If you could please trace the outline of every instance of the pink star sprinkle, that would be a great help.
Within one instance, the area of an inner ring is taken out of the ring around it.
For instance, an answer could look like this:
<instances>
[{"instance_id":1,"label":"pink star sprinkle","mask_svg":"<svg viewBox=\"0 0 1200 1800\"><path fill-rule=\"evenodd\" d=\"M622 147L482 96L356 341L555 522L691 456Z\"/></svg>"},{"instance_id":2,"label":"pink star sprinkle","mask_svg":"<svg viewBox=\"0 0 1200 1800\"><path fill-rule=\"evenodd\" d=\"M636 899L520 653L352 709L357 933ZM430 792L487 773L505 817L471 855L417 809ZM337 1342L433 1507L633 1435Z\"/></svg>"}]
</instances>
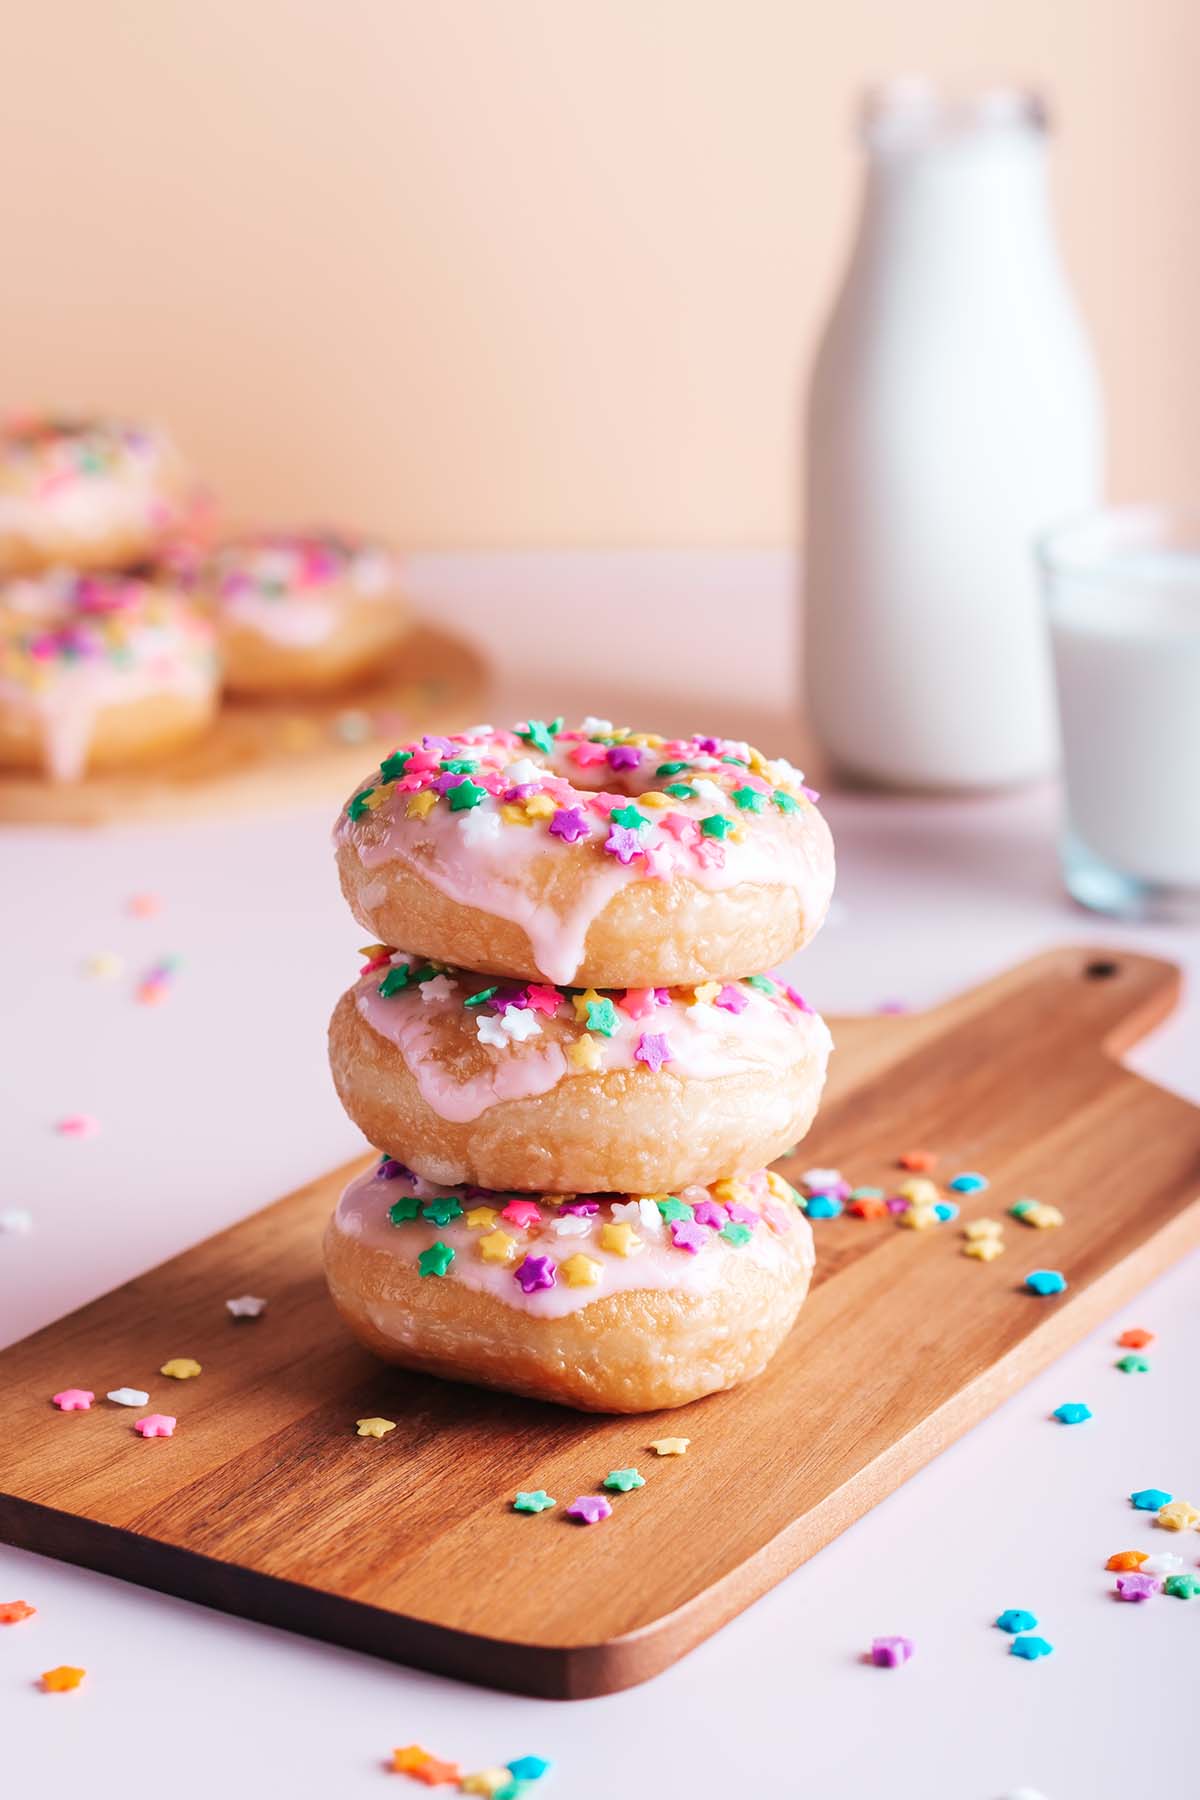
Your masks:
<instances>
[{"instance_id":1,"label":"pink star sprinkle","mask_svg":"<svg viewBox=\"0 0 1200 1800\"><path fill-rule=\"evenodd\" d=\"M551 1258L545 1255L527 1255L514 1272L514 1278L520 1285L525 1295L554 1287L556 1283L556 1266Z\"/></svg>"},{"instance_id":2,"label":"pink star sprinkle","mask_svg":"<svg viewBox=\"0 0 1200 1800\"><path fill-rule=\"evenodd\" d=\"M552 1017L557 1010L562 997L557 987L541 985L530 985L525 991L524 997L526 1006L530 1009Z\"/></svg>"},{"instance_id":3,"label":"pink star sprinkle","mask_svg":"<svg viewBox=\"0 0 1200 1800\"><path fill-rule=\"evenodd\" d=\"M67 1388L52 1396L52 1403L62 1411L89 1410L94 1400L94 1392L77 1388Z\"/></svg>"},{"instance_id":4,"label":"pink star sprinkle","mask_svg":"<svg viewBox=\"0 0 1200 1800\"><path fill-rule=\"evenodd\" d=\"M530 1228L540 1223L542 1215L537 1205L533 1201L517 1199L509 1202L501 1210L500 1217L522 1228Z\"/></svg>"},{"instance_id":5,"label":"pink star sprinkle","mask_svg":"<svg viewBox=\"0 0 1200 1800\"><path fill-rule=\"evenodd\" d=\"M596 1200L578 1199L565 1202L559 1210L562 1213L582 1217L587 1217L597 1214L599 1210L599 1204Z\"/></svg>"},{"instance_id":6,"label":"pink star sprinkle","mask_svg":"<svg viewBox=\"0 0 1200 1800\"><path fill-rule=\"evenodd\" d=\"M570 754L570 760L579 767L586 768L607 762L607 747L601 744L584 741L577 744Z\"/></svg>"},{"instance_id":7,"label":"pink star sprinkle","mask_svg":"<svg viewBox=\"0 0 1200 1800\"><path fill-rule=\"evenodd\" d=\"M693 819L679 812L673 811L664 814L661 819L662 826L678 841L685 844L694 844L700 836L699 827Z\"/></svg>"},{"instance_id":8,"label":"pink star sprinkle","mask_svg":"<svg viewBox=\"0 0 1200 1800\"><path fill-rule=\"evenodd\" d=\"M726 853L723 845L712 838L702 837L691 845L694 854L702 866L723 869L725 865Z\"/></svg>"},{"instance_id":9,"label":"pink star sprinkle","mask_svg":"<svg viewBox=\"0 0 1200 1800\"><path fill-rule=\"evenodd\" d=\"M709 1198L694 1206L694 1218L700 1225L714 1229L719 1229L725 1224L727 1216L725 1207Z\"/></svg>"},{"instance_id":10,"label":"pink star sprinkle","mask_svg":"<svg viewBox=\"0 0 1200 1800\"><path fill-rule=\"evenodd\" d=\"M637 831L624 826L612 825L603 847L606 852L616 856L622 865L627 866L636 858L643 855Z\"/></svg>"},{"instance_id":11,"label":"pink star sprinkle","mask_svg":"<svg viewBox=\"0 0 1200 1800\"><path fill-rule=\"evenodd\" d=\"M746 994L738 987L731 985L727 985L722 988L715 1001L715 1005L735 1014L740 1014L746 1007L748 1003Z\"/></svg>"},{"instance_id":12,"label":"pink star sprinkle","mask_svg":"<svg viewBox=\"0 0 1200 1800\"><path fill-rule=\"evenodd\" d=\"M67 1115L57 1121L54 1128L59 1135L84 1138L96 1135L100 1129L99 1121L93 1115L85 1114Z\"/></svg>"},{"instance_id":13,"label":"pink star sprinkle","mask_svg":"<svg viewBox=\"0 0 1200 1800\"><path fill-rule=\"evenodd\" d=\"M671 1234L674 1247L696 1255L708 1240L710 1233L706 1227L693 1221L683 1220L676 1220L671 1222Z\"/></svg>"},{"instance_id":14,"label":"pink star sprinkle","mask_svg":"<svg viewBox=\"0 0 1200 1800\"><path fill-rule=\"evenodd\" d=\"M753 1228L759 1221L759 1213L739 1202L731 1202L728 1206L728 1216L731 1221L747 1225Z\"/></svg>"},{"instance_id":15,"label":"pink star sprinkle","mask_svg":"<svg viewBox=\"0 0 1200 1800\"><path fill-rule=\"evenodd\" d=\"M661 1033L642 1033L634 1054L636 1060L644 1064L654 1073L659 1073L665 1063L673 1060L667 1035Z\"/></svg>"},{"instance_id":16,"label":"pink star sprinkle","mask_svg":"<svg viewBox=\"0 0 1200 1800\"><path fill-rule=\"evenodd\" d=\"M175 1416L158 1413L152 1413L136 1421L134 1428L136 1432L144 1438L159 1437L172 1437L178 1421Z\"/></svg>"},{"instance_id":17,"label":"pink star sprinkle","mask_svg":"<svg viewBox=\"0 0 1200 1800\"><path fill-rule=\"evenodd\" d=\"M590 1495L578 1497L566 1510L566 1517L582 1523L593 1524L611 1516L612 1508L608 1501L602 1496Z\"/></svg>"},{"instance_id":18,"label":"pink star sprinkle","mask_svg":"<svg viewBox=\"0 0 1200 1800\"><path fill-rule=\"evenodd\" d=\"M789 984L785 988L787 998L801 1011L808 1014L813 1013L813 1009L804 997L795 987Z\"/></svg>"},{"instance_id":19,"label":"pink star sprinkle","mask_svg":"<svg viewBox=\"0 0 1200 1800\"><path fill-rule=\"evenodd\" d=\"M617 1003L618 1007L634 1020L639 1020L653 1011L656 1003L655 990L651 988L630 988Z\"/></svg>"}]
</instances>

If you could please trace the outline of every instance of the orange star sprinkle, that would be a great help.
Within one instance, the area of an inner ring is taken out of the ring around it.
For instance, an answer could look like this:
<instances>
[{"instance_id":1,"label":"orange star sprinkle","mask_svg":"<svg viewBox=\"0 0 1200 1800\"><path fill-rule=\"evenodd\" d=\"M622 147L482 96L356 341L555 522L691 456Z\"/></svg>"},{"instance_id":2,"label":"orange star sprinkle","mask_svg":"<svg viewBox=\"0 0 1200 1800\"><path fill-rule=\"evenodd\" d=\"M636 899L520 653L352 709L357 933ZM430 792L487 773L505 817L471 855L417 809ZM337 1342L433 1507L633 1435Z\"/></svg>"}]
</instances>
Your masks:
<instances>
[{"instance_id":1,"label":"orange star sprinkle","mask_svg":"<svg viewBox=\"0 0 1200 1800\"><path fill-rule=\"evenodd\" d=\"M936 1153L923 1150L910 1150L902 1154L898 1159L898 1166L906 1170L918 1173L926 1173L933 1169L937 1161Z\"/></svg>"},{"instance_id":2,"label":"orange star sprinkle","mask_svg":"<svg viewBox=\"0 0 1200 1800\"><path fill-rule=\"evenodd\" d=\"M78 1687L86 1675L86 1669L66 1665L62 1665L41 1674L40 1681L45 1692L64 1692Z\"/></svg>"},{"instance_id":3,"label":"orange star sprinkle","mask_svg":"<svg viewBox=\"0 0 1200 1800\"><path fill-rule=\"evenodd\" d=\"M413 1744L393 1749L393 1771L408 1773L413 1771L424 1763L432 1760L432 1754L419 1745Z\"/></svg>"},{"instance_id":4,"label":"orange star sprinkle","mask_svg":"<svg viewBox=\"0 0 1200 1800\"><path fill-rule=\"evenodd\" d=\"M1124 1551L1110 1556L1105 1566L1109 1571L1136 1571L1147 1559L1148 1552L1136 1551Z\"/></svg>"},{"instance_id":5,"label":"orange star sprinkle","mask_svg":"<svg viewBox=\"0 0 1200 1800\"><path fill-rule=\"evenodd\" d=\"M1142 1328L1130 1328L1121 1333L1117 1340L1119 1346L1136 1350L1144 1348L1152 1344L1155 1340L1155 1333Z\"/></svg>"},{"instance_id":6,"label":"orange star sprinkle","mask_svg":"<svg viewBox=\"0 0 1200 1800\"><path fill-rule=\"evenodd\" d=\"M414 1744L394 1749L393 1754L393 1771L406 1773L429 1786L458 1783L462 1777L459 1765L440 1760L420 1745Z\"/></svg>"},{"instance_id":7,"label":"orange star sprinkle","mask_svg":"<svg viewBox=\"0 0 1200 1800\"><path fill-rule=\"evenodd\" d=\"M19 1622L34 1615L37 1609L20 1600L11 1602L0 1604L0 1624L11 1624Z\"/></svg>"}]
</instances>

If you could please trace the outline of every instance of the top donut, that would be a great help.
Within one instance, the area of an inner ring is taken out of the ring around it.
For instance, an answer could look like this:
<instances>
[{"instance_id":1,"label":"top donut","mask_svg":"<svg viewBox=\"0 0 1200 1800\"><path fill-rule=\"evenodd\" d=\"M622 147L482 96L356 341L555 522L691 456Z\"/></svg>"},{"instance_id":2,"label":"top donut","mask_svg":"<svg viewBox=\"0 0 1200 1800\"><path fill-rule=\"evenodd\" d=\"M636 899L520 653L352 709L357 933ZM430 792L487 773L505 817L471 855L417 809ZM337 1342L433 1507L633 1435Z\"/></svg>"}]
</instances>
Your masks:
<instances>
[{"instance_id":1,"label":"top donut","mask_svg":"<svg viewBox=\"0 0 1200 1800\"><path fill-rule=\"evenodd\" d=\"M706 736L670 739L588 718L578 730L533 719L506 731L483 726L449 736L427 736L399 747L353 793L334 830L342 889L358 921L380 941L480 972L566 984L624 987L690 984L755 974L800 950L824 920L834 882L833 840L800 773L784 760L770 761L745 743Z\"/></svg>"}]
</instances>

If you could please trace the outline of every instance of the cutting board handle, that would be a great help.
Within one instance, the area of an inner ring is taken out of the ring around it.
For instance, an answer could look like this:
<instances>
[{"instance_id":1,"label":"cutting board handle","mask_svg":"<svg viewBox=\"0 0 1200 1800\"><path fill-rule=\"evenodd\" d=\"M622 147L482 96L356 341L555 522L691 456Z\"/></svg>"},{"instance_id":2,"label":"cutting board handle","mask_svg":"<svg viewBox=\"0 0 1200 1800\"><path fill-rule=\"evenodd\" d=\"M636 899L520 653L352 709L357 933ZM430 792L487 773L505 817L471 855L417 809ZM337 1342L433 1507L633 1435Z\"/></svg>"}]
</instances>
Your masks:
<instances>
[{"instance_id":1,"label":"cutting board handle","mask_svg":"<svg viewBox=\"0 0 1200 1800\"><path fill-rule=\"evenodd\" d=\"M1095 1045L1117 1058L1171 1014L1183 988L1180 967L1166 960L1110 946L1065 945L1035 956L946 1005L951 1012L965 1004L972 1011L987 1009L1023 994L1029 1014L1063 1026L1062 1008L1069 1014L1072 1035L1082 1044Z\"/></svg>"}]
</instances>

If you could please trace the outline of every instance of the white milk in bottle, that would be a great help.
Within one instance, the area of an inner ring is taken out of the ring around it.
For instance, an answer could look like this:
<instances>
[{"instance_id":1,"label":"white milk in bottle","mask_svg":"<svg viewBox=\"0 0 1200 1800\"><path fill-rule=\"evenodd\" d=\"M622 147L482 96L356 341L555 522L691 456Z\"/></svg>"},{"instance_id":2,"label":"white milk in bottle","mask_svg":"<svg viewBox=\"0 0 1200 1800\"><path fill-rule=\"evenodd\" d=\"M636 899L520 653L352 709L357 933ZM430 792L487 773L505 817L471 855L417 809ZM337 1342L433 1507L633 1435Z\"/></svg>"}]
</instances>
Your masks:
<instances>
[{"instance_id":1,"label":"white milk in bottle","mask_svg":"<svg viewBox=\"0 0 1200 1800\"><path fill-rule=\"evenodd\" d=\"M844 773L873 783L948 790L1017 784L1048 772L1055 762L1055 727L1048 651L1031 546L1044 528L1098 504L1102 475L1102 406L1089 347L1059 260L1049 204L1045 118L1035 97L1003 89L954 106L911 84L869 101L864 125L868 167L857 241L814 367L807 423L805 665L809 715L824 745Z\"/></svg>"}]
</instances>

